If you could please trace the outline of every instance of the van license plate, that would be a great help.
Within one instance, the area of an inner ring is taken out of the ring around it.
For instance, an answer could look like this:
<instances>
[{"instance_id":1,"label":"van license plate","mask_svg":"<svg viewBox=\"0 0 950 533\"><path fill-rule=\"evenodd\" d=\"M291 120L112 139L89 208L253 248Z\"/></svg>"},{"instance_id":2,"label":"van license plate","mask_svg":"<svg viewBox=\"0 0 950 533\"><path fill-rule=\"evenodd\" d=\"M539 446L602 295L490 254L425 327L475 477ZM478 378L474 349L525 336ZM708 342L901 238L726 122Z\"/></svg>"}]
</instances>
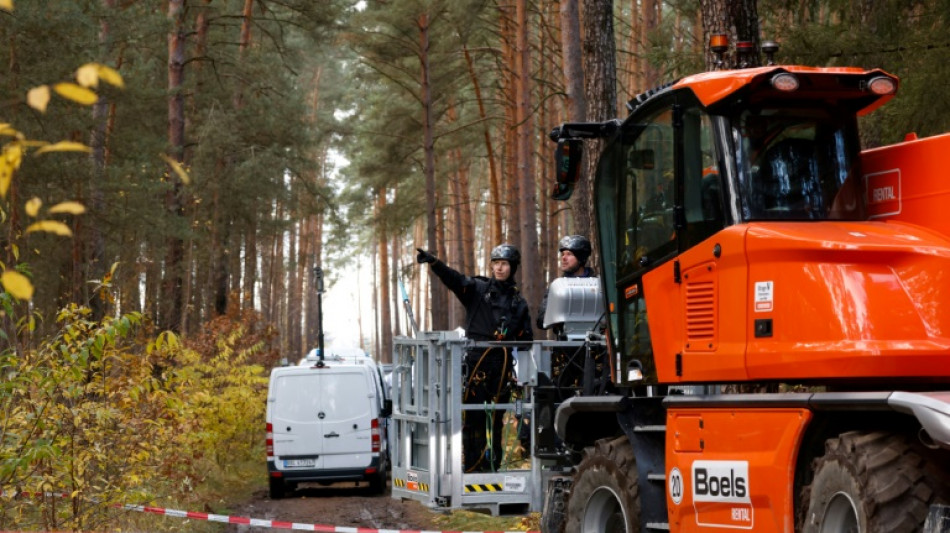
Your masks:
<instances>
[{"instance_id":1,"label":"van license plate","mask_svg":"<svg viewBox=\"0 0 950 533\"><path fill-rule=\"evenodd\" d=\"M316 459L293 459L284 461L284 466L289 468L292 467L312 467L316 465Z\"/></svg>"}]
</instances>

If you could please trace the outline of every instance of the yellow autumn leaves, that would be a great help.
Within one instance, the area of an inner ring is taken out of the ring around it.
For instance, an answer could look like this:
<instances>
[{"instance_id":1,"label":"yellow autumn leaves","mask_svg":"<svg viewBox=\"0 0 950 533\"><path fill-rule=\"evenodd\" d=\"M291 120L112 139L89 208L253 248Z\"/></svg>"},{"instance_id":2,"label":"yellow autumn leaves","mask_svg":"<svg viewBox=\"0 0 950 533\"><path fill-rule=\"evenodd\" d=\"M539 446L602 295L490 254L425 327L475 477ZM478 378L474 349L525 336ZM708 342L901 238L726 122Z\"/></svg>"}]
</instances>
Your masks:
<instances>
[{"instance_id":1,"label":"yellow autumn leaves","mask_svg":"<svg viewBox=\"0 0 950 533\"><path fill-rule=\"evenodd\" d=\"M91 89L99 87L100 81L119 88L125 87L121 75L112 68L95 63L88 63L76 70L76 82L63 82L35 87L27 91L26 104L44 114L53 95L88 107L98 101L98 95ZM91 153L92 149L84 144L71 141L50 142L30 140L8 123L0 122L0 138L10 138L0 148L0 198L6 199L16 172L21 166L25 154L31 150L34 157L53 152L80 152ZM34 289L28 278L15 270L5 269L0 276L0 284L10 295L22 300L31 300ZM45 232L68 237L73 236L69 226L62 222L46 218L40 218L26 228L26 233ZM78 215L86 212L81 203L68 201L54 205L46 211L47 215L63 214ZM38 198L33 198L24 205L24 211L32 218L39 218L43 202ZM0 0L0 9L12 11L13 7L12 0Z\"/></svg>"},{"instance_id":2,"label":"yellow autumn leaves","mask_svg":"<svg viewBox=\"0 0 950 533\"><path fill-rule=\"evenodd\" d=\"M98 95L91 89L98 87L100 80L119 88L124 88L124 83L120 74L110 67L94 63L89 63L76 70L76 83L68 82L62 82L51 85L41 85L30 90L27 94L27 103L33 108L44 113L51 99L51 94L55 93L63 98L86 106L94 104L98 99Z\"/></svg>"},{"instance_id":3,"label":"yellow autumn leaves","mask_svg":"<svg viewBox=\"0 0 950 533\"><path fill-rule=\"evenodd\" d=\"M41 112L45 112L51 97L51 90L63 98L86 106L94 104L98 99L98 95L91 89L98 87L100 80L122 89L124 84L120 74L110 67L94 63L88 63L76 70L76 83L68 82L62 82L51 85L42 85L31 89L27 94L27 105Z\"/></svg>"}]
</instances>

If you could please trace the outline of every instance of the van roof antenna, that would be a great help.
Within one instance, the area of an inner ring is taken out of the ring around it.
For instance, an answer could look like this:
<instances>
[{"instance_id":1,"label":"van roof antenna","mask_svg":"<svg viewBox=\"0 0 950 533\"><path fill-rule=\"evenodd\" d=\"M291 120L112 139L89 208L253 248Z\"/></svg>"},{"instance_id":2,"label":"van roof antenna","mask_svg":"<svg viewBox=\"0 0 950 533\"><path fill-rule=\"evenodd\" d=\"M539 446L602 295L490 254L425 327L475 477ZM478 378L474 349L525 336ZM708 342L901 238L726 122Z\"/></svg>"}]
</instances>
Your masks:
<instances>
[{"instance_id":1,"label":"van roof antenna","mask_svg":"<svg viewBox=\"0 0 950 533\"><path fill-rule=\"evenodd\" d=\"M322 268L318 265L314 265L313 271L317 293L318 345L318 351L319 361L318 366L322 366L324 359L324 335L323 324L322 301L322 295L324 291L323 273Z\"/></svg>"}]
</instances>

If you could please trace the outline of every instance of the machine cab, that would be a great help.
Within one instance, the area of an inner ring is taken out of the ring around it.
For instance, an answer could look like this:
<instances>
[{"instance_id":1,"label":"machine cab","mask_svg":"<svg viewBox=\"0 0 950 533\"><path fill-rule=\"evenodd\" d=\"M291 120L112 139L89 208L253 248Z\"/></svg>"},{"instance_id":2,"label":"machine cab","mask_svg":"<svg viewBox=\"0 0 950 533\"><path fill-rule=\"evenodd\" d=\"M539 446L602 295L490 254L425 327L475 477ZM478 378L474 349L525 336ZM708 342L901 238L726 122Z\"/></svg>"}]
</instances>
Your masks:
<instances>
[{"instance_id":1,"label":"machine cab","mask_svg":"<svg viewBox=\"0 0 950 533\"><path fill-rule=\"evenodd\" d=\"M896 90L896 80L878 71L833 72L791 68L765 67L746 71L737 83L735 72L728 73L731 86L723 87L724 73L709 73L689 78L639 98L625 122L585 130L609 139L600 159L594 186L605 287L615 344L623 347L624 357L640 360L648 379L655 375L652 361L659 328L664 339L674 338L685 345L661 346L672 354L686 350L717 351L722 337L721 326L736 328L725 337L745 342L745 321L730 325L720 324L719 293L724 289L746 302L749 282L745 277L694 286L689 296L676 289L686 271L701 266L692 276L711 275L729 263L710 263L721 257L724 242L720 232L727 228L773 222L858 221L867 219L864 189L858 165L861 156L856 116L881 104ZM661 278L666 290L654 285L654 304L677 310L677 316L664 316L661 324L647 326L645 279ZM720 379L746 379L738 349L733 360L719 358ZM572 168L563 158L572 151L562 148L558 152L558 168ZM876 93L868 88L881 80L888 82ZM676 374L680 361L669 367ZM561 135L572 130L565 124Z\"/></svg>"}]
</instances>

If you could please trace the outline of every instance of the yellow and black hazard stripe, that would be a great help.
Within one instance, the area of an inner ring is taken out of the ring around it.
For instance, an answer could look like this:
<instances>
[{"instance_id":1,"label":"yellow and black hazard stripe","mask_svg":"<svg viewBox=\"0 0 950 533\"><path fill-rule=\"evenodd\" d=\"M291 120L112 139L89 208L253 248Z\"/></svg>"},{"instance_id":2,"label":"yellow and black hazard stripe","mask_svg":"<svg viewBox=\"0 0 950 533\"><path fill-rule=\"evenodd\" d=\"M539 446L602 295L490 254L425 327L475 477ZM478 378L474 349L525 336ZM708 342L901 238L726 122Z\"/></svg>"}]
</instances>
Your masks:
<instances>
[{"instance_id":1,"label":"yellow and black hazard stripe","mask_svg":"<svg viewBox=\"0 0 950 533\"><path fill-rule=\"evenodd\" d=\"M429 492L429 485L424 482L408 482L405 480L397 478L393 478L393 483L394 487L409 490L423 492Z\"/></svg>"},{"instance_id":2,"label":"yellow and black hazard stripe","mask_svg":"<svg viewBox=\"0 0 950 533\"><path fill-rule=\"evenodd\" d=\"M494 484L473 484L465 486L465 493L494 492L498 492L503 491L502 485L496 483Z\"/></svg>"}]
</instances>

